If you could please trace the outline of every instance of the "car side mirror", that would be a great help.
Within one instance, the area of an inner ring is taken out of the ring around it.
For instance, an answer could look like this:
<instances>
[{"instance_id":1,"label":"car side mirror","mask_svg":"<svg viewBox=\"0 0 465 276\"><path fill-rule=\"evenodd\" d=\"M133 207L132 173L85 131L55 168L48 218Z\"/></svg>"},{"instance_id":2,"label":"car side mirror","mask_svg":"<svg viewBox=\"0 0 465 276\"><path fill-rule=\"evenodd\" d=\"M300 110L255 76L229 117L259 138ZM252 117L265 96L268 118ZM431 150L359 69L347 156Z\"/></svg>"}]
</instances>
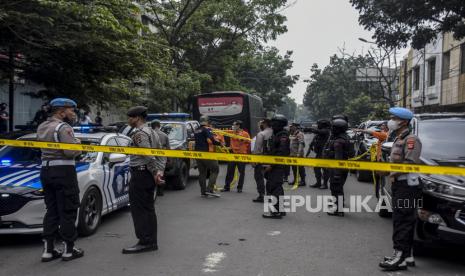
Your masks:
<instances>
[{"instance_id":1,"label":"car side mirror","mask_svg":"<svg viewBox=\"0 0 465 276\"><path fill-rule=\"evenodd\" d=\"M127 155L118 153L111 153L109 157L109 163L112 164L121 163L126 161L127 157Z\"/></svg>"},{"instance_id":2,"label":"car side mirror","mask_svg":"<svg viewBox=\"0 0 465 276\"><path fill-rule=\"evenodd\" d=\"M382 150L388 152L390 152L392 148L393 144L393 142L386 142L382 144Z\"/></svg>"}]
</instances>

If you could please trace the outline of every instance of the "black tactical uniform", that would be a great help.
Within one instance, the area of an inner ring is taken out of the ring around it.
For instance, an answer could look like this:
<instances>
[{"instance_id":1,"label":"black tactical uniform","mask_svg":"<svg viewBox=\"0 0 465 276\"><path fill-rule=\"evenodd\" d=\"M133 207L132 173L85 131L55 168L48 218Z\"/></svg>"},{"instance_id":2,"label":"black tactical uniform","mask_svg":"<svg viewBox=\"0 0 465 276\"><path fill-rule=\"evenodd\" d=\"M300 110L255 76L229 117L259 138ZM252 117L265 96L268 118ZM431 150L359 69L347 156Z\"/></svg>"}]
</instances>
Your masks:
<instances>
[{"instance_id":1,"label":"black tactical uniform","mask_svg":"<svg viewBox=\"0 0 465 276\"><path fill-rule=\"evenodd\" d=\"M350 143L348 135L346 133L348 126L347 122L341 119L337 119L332 121L332 133L329 141L326 155L328 159L345 160L349 159L350 153ZM330 175L330 185L331 195L336 198L336 206L340 205L343 206L343 201L344 194L343 187L346 181L348 175L348 171L343 169L329 169ZM327 213L330 215L337 215L342 216L345 214L337 208L335 211ZM342 202L339 202L339 198L341 196Z\"/></svg>"},{"instance_id":2,"label":"black tactical uniform","mask_svg":"<svg viewBox=\"0 0 465 276\"><path fill-rule=\"evenodd\" d=\"M289 133L284 128L288 123L286 118L282 115L275 115L271 121L273 132L271 138L267 141L267 145L264 150L265 154L276 156L290 156L290 144ZM277 203L274 205L276 213L274 212L263 214L263 218L276 218L280 219L285 213L279 211L279 197L284 195L283 184L283 180L285 172L285 165L272 165L265 171L266 185L266 189L267 195L273 196L277 199Z\"/></svg>"},{"instance_id":3,"label":"black tactical uniform","mask_svg":"<svg viewBox=\"0 0 465 276\"><path fill-rule=\"evenodd\" d=\"M321 119L323 120L318 120L317 124L317 128L310 128L310 131L315 134L315 135L308 149L306 156L308 157L313 149L316 154L315 158L323 158L323 154L325 145L328 141L330 134L330 130L331 124L329 120L325 120ZM328 170L325 168L314 167L314 171L316 179L316 183L309 186L316 188L327 189L328 186L329 174ZM323 179L323 184L322 181L322 177Z\"/></svg>"}]
</instances>

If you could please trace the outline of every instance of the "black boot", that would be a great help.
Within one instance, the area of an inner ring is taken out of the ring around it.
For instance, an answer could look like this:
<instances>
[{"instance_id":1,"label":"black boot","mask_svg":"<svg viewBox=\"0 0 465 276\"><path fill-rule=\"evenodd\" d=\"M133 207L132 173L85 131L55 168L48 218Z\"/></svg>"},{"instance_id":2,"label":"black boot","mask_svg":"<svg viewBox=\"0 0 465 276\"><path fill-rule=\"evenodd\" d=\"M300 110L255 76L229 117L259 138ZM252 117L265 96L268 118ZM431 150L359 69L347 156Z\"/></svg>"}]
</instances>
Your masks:
<instances>
[{"instance_id":1,"label":"black boot","mask_svg":"<svg viewBox=\"0 0 465 276\"><path fill-rule=\"evenodd\" d=\"M409 256L405 258L406 264L409 267L415 267L415 261L413 256L413 252L411 250L410 256ZM391 259L393 257L391 256L385 256L384 259L384 261L387 261Z\"/></svg>"},{"instance_id":2,"label":"black boot","mask_svg":"<svg viewBox=\"0 0 465 276\"><path fill-rule=\"evenodd\" d=\"M272 212L274 213L266 213L262 215L263 218L272 219L282 219L282 217L283 217L281 213L277 212Z\"/></svg>"},{"instance_id":3,"label":"black boot","mask_svg":"<svg viewBox=\"0 0 465 276\"><path fill-rule=\"evenodd\" d=\"M327 183L323 183L319 188L320 189L328 189L328 187Z\"/></svg>"},{"instance_id":4,"label":"black boot","mask_svg":"<svg viewBox=\"0 0 465 276\"><path fill-rule=\"evenodd\" d=\"M315 184L309 185L309 187L314 188L319 188L321 186L321 182L318 182L318 180Z\"/></svg>"},{"instance_id":5,"label":"black boot","mask_svg":"<svg viewBox=\"0 0 465 276\"><path fill-rule=\"evenodd\" d=\"M73 242L64 242L64 251L62 256L62 260L65 261L70 261L84 256L84 252L82 249L78 248L75 247Z\"/></svg>"},{"instance_id":6,"label":"black boot","mask_svg":"<svg viewBox=\"0 0 465 276\"><path fill-rule=\"evenodd\" d=\"M145 244L137 243L137 244L131 247L125 248L122 251L123 254L135 254L145 252L154 251L158 250L158 248L157 244L153 243Z\"/></svg>"},{"instance_id":7,"label":"black boot","mask_svg":"<svg viewBox=\"0 0 465 276\"><path fill-rule=\"evenodd\" d=\"M386 271L391 271L406 270L407 268L405 257L403 256L403 252L398 250L394 250L393 256L388 258L387 258L378 265Z\"/></svg>"},{"instance_id":8,"label":"black boot","mask_svg":"<svg viewBox=\"0 0 465 276\"><path fill-rule=\"evenodd\" d=\"M259 195L258 197L252 200L253 202L258 203L264 203L264 199L263 195Z\"/></svg>"},{"instance_id":9,"label":"black boot","mask_svg":"<svg viewBox=\"0 0 465 276\"><path fill-rule=\"evenodd\" d=\"M48 262L52 261L61 257L63 252L54 248L54 240L43 240L44 244L44 248L41 259L42 262Z\"/></svg>"}]
</instances>

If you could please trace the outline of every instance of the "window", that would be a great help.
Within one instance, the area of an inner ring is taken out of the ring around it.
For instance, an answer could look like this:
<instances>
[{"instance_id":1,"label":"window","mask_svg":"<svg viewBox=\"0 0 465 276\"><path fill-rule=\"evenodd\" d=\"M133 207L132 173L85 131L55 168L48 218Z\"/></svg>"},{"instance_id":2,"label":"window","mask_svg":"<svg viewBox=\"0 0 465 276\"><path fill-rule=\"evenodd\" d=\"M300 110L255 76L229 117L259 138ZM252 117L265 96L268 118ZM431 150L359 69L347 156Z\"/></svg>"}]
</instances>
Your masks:
<instances>
[{"instance_id":1,"label":"window","mask_svg":"<svg viewBox=\"0 0 465 276\"><path fill-rule=\"evenodd\" d=\"M442 75L442 79L444 80L449 78L450 66L450 51L443 54L443 62Z\"/></svg>"},{"instance_id":2,"label":"window","mask_svg":"<svg viewBox=\"0 0 465 276\"><path fill-rule=\"evenodd\" d=\"M415 67L413 70L413 90L419 90L420 78L420 67Z\"/></svg>"},{"instance_id":3,"label":"window","mask_svg":"<svg viewBox=\"0 0 465 276\"><path fill-rule=\"evenodd\" d=\"M435 85L435 81L436 65L436 58L435 58L428 60L428 86L433 86Z\"/></svg>"},{"instance_id":4,"label":"window","mask_svg":"<svg viewBox=\"0 0 465 276\"><path fill-rule=\"evenodd\" d=\"M460 48L461 49L461 53L460 68L460 73L463 74L465 73L465 43L463 43Z\"/></svg>"}]
</instances>

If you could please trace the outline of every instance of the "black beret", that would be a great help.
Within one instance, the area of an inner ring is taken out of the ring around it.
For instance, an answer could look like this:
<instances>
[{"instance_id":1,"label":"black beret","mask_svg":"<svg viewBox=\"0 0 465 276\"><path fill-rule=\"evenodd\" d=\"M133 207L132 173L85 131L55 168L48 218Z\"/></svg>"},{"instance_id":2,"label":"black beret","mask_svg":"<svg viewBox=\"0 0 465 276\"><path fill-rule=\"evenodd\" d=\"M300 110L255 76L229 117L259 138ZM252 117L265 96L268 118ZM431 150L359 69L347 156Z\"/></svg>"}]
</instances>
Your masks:
<instances>
[{"instance_id":1,"label":"black beret","mask_svg":"<svg viewBox=\"0 0 465 276\"><path fill-rule=\"evenodd\" d=\"M140 116L144 118L147 116L147 108L143 106L136 106L131 108L130 108L127 113L127 116L130 117L136 117Z\"/></svg>"}]
</instances>

